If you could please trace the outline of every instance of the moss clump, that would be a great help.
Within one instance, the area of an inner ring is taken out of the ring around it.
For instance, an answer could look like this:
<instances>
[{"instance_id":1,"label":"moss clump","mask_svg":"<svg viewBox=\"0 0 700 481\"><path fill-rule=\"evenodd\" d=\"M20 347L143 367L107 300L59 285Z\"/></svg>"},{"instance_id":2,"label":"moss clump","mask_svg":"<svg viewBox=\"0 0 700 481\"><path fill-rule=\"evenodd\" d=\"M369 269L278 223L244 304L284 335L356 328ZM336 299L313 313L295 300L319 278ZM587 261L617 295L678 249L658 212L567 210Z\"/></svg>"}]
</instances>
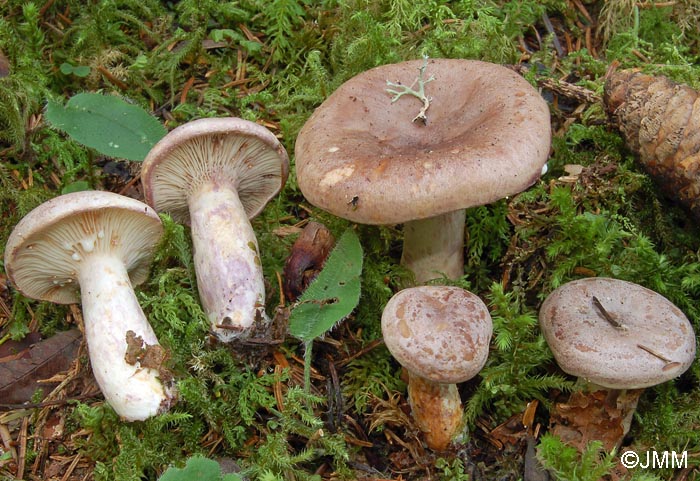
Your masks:
<instances>
[{"instance_id":1,"label":"moss clump","mask_svg":"<svg viewBox=\"0 0 700 481\"><path fill-rule=\"evenodd\" d=\"M549 173L525 193L469 212L465 277L447 282L466 287L488 301L494 315L495 333L491 357L480 377L462 387L469 421L490 429L518 412L534 398L546 406L571 383L555 366L537 328L536 313L542 299L556 286L581 276L606 275L639 282L669 297L700 328L700 234L684 212L663 198L608 123L599 100L607 67L614 61L698 86L700 49L697 1L680 1L664 6L620 0L607 2L465 1L350 0L346 1L246 0L240 2L127 0L30 2L10 0L0 6L0 50L10 61L11 74L0 79L0 242L29 210L78 180L98 189L122 189L130 176L115 188L104 171L107 162L44 124L41 115L46 99L62 100L84 90L116 94L149 110L170 128L197 117L233 115L261 122L279 135L291 154L295 137L315 107L351 76L378 65L426 56L476 59L527 66L526 78L549 100L555 133ZM486 444L478 430L461 452L448 453L435 472L435 458L423 451L407 424L387 423L367 434L372 419L399 419L406 406L399 365L379 346L381 309L395 291L412 283L410 274L400 265L401 227L356 226L365 254L360 305L353 315L314 348L312 395L301 393L297 345L292 340L246 362L234 358L226 347L209 344L206 321L199 305L187 228L163 217L167 233L154 264L151 281L137 293L162 343L172 352L170 364L179 381L181 402L168 414L143 423L124 424L99 399L62 407L79 446L65 445L93 463L95 479L156 479L163 470L196 454L234 458L251 479L356 479L367 473L356 466L367 466L388 478L398 471L415 480L427 470L445 479L461 479L479 465L463 453L480 452L487 460L521 462L517 449L498 451ZM675 383L650 391L643 400L634 433L635 442L669 448L688 446L691 458L698 454L696 436L688 430L698 420L697 390L700 368L697 363ZM325 223L337 237L350 224L308 205L296 187L293 164L287 188L252 222L258 236L268 294L268 313L279 307L277 279L294 238L278 229L302 225L309 218ZM11 306L12 320L0 318L1 335L23 336L34 320L49 332L71 321L66 309L13 296L2 297ZM572 466L606 473L609 458L593 450L580 459L550 442L548 464L568 475ZM583 90L585 97L572 96L550 87L560 81ZM62 63L89 68L87 77L59 69ZM38 444L30 445L28 459L48 455ZM569 180L566 165L579 164L583 171ZM361 439L374 445L369 450L348 445Z\"/></svg>"}]
</instances>

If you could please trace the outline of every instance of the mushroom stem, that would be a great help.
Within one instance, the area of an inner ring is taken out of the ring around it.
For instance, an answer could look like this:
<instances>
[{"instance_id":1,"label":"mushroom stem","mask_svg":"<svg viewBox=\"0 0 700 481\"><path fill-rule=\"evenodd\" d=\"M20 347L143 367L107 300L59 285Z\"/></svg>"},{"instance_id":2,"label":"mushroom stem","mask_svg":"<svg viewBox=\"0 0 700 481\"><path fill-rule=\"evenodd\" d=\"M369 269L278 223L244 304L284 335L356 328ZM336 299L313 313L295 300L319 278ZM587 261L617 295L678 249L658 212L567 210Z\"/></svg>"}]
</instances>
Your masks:
<instances>
[{"instance_id":1,"label":"mushroom stem","mask_svg":"<svg viewBox=\"0 0 700 481\"><path fill-rule=\"evenodd\" d=\"M132 287L124 262L115 256L103 255L90 255L83 259L78 275L81 291L85 333L93 373L109 405L123 418L128 421L143 420L168 409L175 397L174 389L169 386L170 380L160 378L160 369L142 366L140 362L128 363L125 357L130 347L127 341L129 331L142 339L146 346L158 346L158 341L139 304Z\"/></svg>"},{"instance_id":2,"label":"mushroom stem","mask_svg":"<svg viewBox=\"0 0 700 481\"><path fill-rule=\"evenodd\" d=\"M410 269L415 275L417 285L444 275L450 279L458 279L464 274L464 252L465 210L461 209L434 217L404 223L404 243L401 263Z\"/></svg>"},{"instance_id":3,"label":"mushroom stem","mask_svg":"<svg viewBox=\"0 0 700 481\"><path fill-rule=\"evenodd\" d=\"M461 401L456 384L446 384L433 382L409 372L408 396L414 419L422 432L426 443L429 448L438 451L444 451L449 445L458 433L462 425L463 410Z\"/></svg>"},{"instance_id":4,"label":"mushroom stem","mask_svg":"<svg viewBox=\"0 0 700 481\"><path fill-rule=\"evenodd\" d=\"M607 393L605 401L607 405L620 411L621 419L622 435L617 444L618 447L631 428L632 420L638 404L639 399L644 389L612 389L601 386L594 383L588 382L586 388L586 392L590 393L598 391L603 391Z\"/></svg>"},{"instance_id":5,"label":"mushroom stem","mask_svg":"<svg viewBox=\"0 0 700 481\"><path fill-rule=\"evenodd\" d=\"M221 185L213 181L202 183L189 197L189 204L195 268L197 275L200 298L211 325L211 330L219 340L226 342L249 335L254 322L267 321L264 309L265 290L262 268L258 252L257 239L236 191L227 185Z\"/></svg>"}]
</instances>

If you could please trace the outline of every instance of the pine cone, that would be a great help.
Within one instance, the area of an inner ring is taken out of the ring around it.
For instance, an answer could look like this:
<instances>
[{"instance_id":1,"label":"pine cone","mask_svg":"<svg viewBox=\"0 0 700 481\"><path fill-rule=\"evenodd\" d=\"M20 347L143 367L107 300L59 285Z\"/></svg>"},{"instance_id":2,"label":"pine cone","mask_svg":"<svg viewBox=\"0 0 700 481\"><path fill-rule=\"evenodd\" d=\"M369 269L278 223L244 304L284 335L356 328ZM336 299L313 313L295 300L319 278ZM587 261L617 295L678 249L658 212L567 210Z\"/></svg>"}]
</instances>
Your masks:
<instances>
[{"instance_id":1,"label":"pine cone","mask_svg":"<svg viewBox=\"0 0 700 481\"><path fill-rule=\"evenodd\" d=\"M677 200L690 209L694 216L700 219L700 93L686 85L676 83L662 76L650 76L634 70L624 70L609 74L605 84L604 101L608 112L623 135L629 148L639 155L639 159L645 169L655 180L666 195Z\"/></svg>"}]
</instances>

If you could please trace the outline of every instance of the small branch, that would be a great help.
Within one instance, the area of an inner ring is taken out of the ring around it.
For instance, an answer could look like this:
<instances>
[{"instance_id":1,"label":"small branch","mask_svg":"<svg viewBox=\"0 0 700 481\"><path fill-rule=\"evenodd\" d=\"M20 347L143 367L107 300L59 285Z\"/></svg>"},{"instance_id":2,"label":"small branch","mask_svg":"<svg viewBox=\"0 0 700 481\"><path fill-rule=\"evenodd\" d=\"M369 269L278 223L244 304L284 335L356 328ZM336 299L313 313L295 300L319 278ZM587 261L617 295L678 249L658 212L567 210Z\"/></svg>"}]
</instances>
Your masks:
<instances>
[{"instance_id":1,"label":"small branch","mask_svg":"<svg viewBox=\"0 0 700 481\"><path fill-rule=\"evenodd\" d=\"M661 360L667 364L674 362L664 356L648 347L641 344L637 344L637 347L645 351L655 357Z\"/></svg>"},{"instance_id":2,"label":"small branch","mask_svg":"<svg viewBox=\"0 0 700 481\"><path fill-rule=\"evenodd\" d=\"M412 120L412 122L421 121L425 126L427 123L427 117L426 112L430 106L431 98L425 95L425 85L435 79L433 75L425 81L424 78L428 57L424 56L424 60L423 64L419 69L419 77L408 87L401 84L388 81L386 83L389 88L386 89L387 92L393 95L391 102L395 102L402 96L407 94L418 98L423 104L423 106L417 115ZM417 82L418 90L413 89Z\"/></svg>"},{"instance_id":3,"label":"small branch","mask_svg":"<svg viewBox=\"0 0 700 481\"><path fill-rule=\"evenodd\" d=\"M597 297L592 296L592 300L594 305L597 309L601 316L609 323L616 328L622 329L626 329L626 327L611 316L603 306Z\"/></svg>"}]
</instances>

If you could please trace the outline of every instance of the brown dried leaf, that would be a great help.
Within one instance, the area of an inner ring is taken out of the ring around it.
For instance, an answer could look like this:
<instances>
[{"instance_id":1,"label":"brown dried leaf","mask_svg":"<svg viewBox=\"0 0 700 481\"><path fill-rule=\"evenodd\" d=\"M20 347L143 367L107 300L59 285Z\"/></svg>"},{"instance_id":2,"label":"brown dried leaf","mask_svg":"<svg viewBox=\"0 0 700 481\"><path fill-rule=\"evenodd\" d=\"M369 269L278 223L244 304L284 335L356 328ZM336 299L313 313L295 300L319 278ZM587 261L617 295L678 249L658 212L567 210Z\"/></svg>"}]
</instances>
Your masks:
<instances>
[{"instance_id":1,"label":"brown dried leaf","mask_svg":"<svg viewBox=\"0 0 700 481\"><path fill-rule=\"evenodd\" d=\"M125 361L129 364L134 365L137 363L144 368L151 368L157 370L163 369L165 363L169 358L168 352L161 346L156 344L152 345L146 344L140 336L137 336L135 332L130 330L126 334L127 350L125 354Z\"/></svg>"},{"instance_id":2,"label":"brown dried leaf","mask_svg":"<svg viewBox=\"0 0 700 481\"><path fill-rule=\"evenodd\" d=\"M44 379L49 378L69 367L76 355L83 335L76 329L59 333L48 339L35 343L23 351L21 355L16 358L0 363L0 398L4 403L13 404L30 401L37 388L41 387L51 389L46 383L38 383Z\"/></svg>"},{"instance_id":3,"label":"brown dried leaf","mask_svg":"<svg viewBox=\"0 0 700 481\"><path fill-rule=\"evenodd\" d=\"M284 294L287 299L293 302L301 295L322 268L335 242L334 237L324 225L316 222L309 222L293 245L291 252L285 264L284 273Z\"/></svg>"},{"instance_id":4,"label":"brown dried leaf","mask_svg":"<svg viewBox=\"0 0 700 481\"><path fill-rule=\"evenodd\" d=\"M590 441L598 440L602 442L605 450L609 451L618 446L624 435L624 425L626 413L625 407L609 401L609 393L605 391L597 391L593 392L574 392L566 403L556 403L551 413L550 420L550 432L560 437L562 441L576 448L582 452Z\"/></svg>"},{"instance_id":5,"label":"brown dried leaf","mask_svg":"<svg viewBox=\"0 0 700 481\"><path fill-rule=\"evenodd\" d=\"M523 413L516 413L504 422L489 432L487 436L491 442L498 446L502 447L508 445L516 446L526 437L527 433L526 427L523 424Z\"/></svg>"}]
</instances>

